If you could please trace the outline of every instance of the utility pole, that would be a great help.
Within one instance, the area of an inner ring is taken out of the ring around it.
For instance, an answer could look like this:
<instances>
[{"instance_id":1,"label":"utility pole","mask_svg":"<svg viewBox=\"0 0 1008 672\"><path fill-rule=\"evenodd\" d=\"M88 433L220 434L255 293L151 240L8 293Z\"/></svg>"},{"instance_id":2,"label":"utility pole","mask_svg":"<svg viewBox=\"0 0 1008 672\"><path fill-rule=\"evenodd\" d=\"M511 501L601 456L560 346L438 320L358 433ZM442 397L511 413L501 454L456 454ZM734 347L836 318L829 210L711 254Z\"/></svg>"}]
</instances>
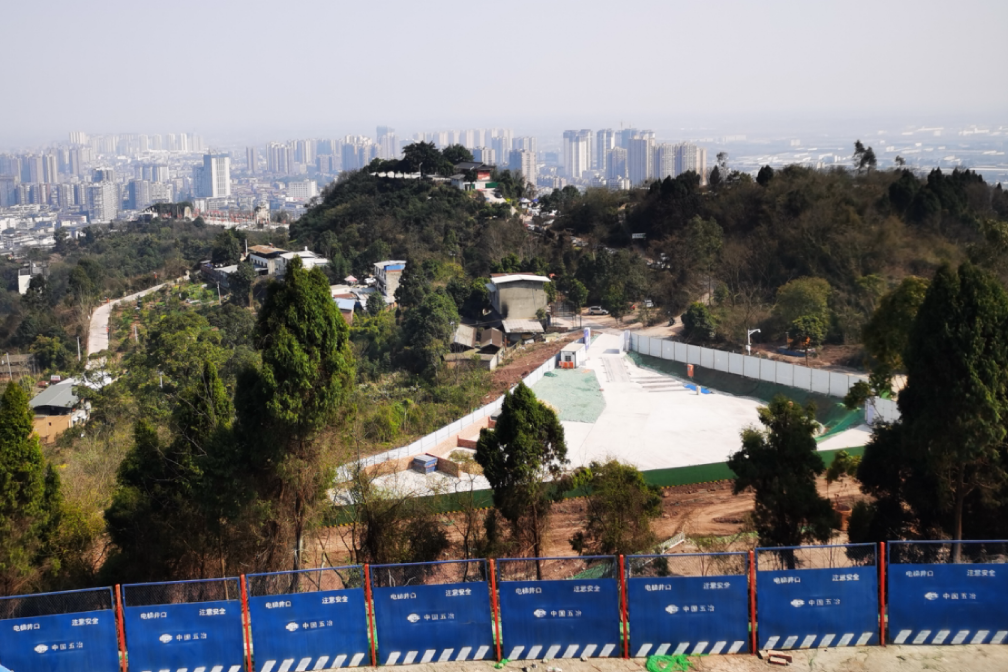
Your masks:
<instances>
[{"instance_id":1,"label":"utility pole","mask_svg":"<svg viewBox=\"0 0 1008 672\"><path fill-rule=\"evenodd\" d=\"M80 339L78 335L77 340L77 347L78 361L82 360L81 359Z\"/></svg>"},{"instance_id":2,"label":"utility pole","mask_svg":"<svg viewBox=\"0 0 1008 672\"><path fill-rule=\"evenodd\" d=\"M218 300L219 307L222 303L221 298L220 288L220 284L221 283L217 282Z\"/></svg>"},{"instance_id":3,"label":"utility pole","mask_svg":"<svg viewBox=\"0 0 1008 672\"><path fill-rule=\"evenodd\" d=\"M747 355L751 355L751 335L755 333L760 333L760 329L747 329Z\"/></svg>"},{"instance_id":4,"label":"utility pole","mask_svg":"<svg viewBox=\"0 0 1008 672\"><path fill-rule=\"evenodd\" d=\"M6 355L7 364L9 377L9 381L13 381L9 351Z\"/></svg>"}]
</instances>

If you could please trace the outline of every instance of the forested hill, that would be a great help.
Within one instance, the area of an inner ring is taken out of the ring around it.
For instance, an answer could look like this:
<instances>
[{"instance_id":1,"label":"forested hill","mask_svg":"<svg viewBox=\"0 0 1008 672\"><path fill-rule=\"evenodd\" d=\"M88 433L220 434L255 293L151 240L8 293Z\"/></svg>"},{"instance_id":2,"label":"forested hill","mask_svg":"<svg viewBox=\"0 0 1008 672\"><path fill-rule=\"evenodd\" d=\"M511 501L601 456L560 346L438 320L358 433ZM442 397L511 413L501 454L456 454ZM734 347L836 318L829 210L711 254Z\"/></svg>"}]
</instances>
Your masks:
<instances>
[{"instance_id":1,"label":"forested hill","mask_svg":"<svg viewBox=\"0 0 1008 672\"><path fill-rule=\"evenodd\" d=\"M374 262L389 258L423 258L431 256L447 259L455 257L478 275L489 265L491 259L481 241L491 223L499 228L507 223L511 209L508 205L490 205L443 182L435 182L429 179L398 179L379 177L363 170L347 173L323 191L319 203L291 226L291 239L317 250L333 261L332 277L341 277L351 272L360 276L372 274Z\"/></svg>"},{"instance_id":2,"label":"forested hill","mask_svg":"<svg viewBox=\"0 0 1008 672\"><path fill-rule=\"evenodd\" d=\"M969 170L917 176L907 170L815 170L793 165L777 171L764 167L757 178L730 170L724 161L715 187L701 187L697 174L688 173L632 191L566 188L539 196L542 213L556 212L555 219L538 220L544 228L535 234L522 229L504 206L487 206L481 198L429 180L391 179L362 172L350 173L325 190L320 202L290 229L293 239L337 260L337 269L367 274L371 263L383 257L459 262L471 279L496 271L529 270L553 273L560 293L568 293L576 279L587 291L586 302L601 303L619 315L649 297L666 318L680 315L698 298L711 294L705 325L693 338L744 343L746 326L762 326L764 339L783 338L794 316L780 313L779 291L793 282L796 293L813 294L822 305L823 341L857 344L863 327L883 296L908 275L930 277L941 264L971 260L1008 282L1008 194ZM663 316L644 315L645 322Z\"/></svg>"}]
</instances>

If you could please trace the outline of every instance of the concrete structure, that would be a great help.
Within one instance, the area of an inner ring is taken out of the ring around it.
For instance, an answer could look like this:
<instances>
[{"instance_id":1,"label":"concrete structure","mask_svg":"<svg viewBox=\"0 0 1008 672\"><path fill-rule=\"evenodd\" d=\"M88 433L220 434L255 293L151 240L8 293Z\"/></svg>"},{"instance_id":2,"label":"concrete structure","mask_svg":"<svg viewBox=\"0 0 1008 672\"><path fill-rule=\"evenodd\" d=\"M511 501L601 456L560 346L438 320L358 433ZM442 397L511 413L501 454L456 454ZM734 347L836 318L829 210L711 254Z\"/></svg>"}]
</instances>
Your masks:
<instances>
[{"instance_id":1,"label":"concrete structure","mask_svg":"<svg viewBox=\"0 0 1008 672\"><path fill-rule=\"evenodd\" d=\"M547 277L529 274L494 274L486 286L490 294L490 302L493 308L502 319L522 319L535 320L537 311L545 309L548 303L544 286L551 280Z\"/></svg>"},{"instance_id":2,"label":"concrete structure","mask_svg":"<svg viewBox=\"0 0 1008 672\"><path fill-rule=\"evenodd\" d=\"M578 342L573 342L563 347L559 354L558 368L563 368L574 369L579 368L585 361L587 357L586 347L584 343Z\"/></svg>"},{"instance_id":3,"label":"concrete structure","mask_svg":"<svg viewBox=\"0 0 1008 672\"><path fill-rule=\"evenodd\" d=\"M264 275L277 276L278 260L282 254L286 253L286 250L268 245L256 245L249 248L249 259L253 264L258 274Z\"/></svg>"},{"instance_id":4,"label":"concrete structure","mask_svg":"<svg viewBox=\"0 0 1008 672\"><path fill-rule=\"evenodd\" d=\"M277 277L284 277L288 264L296 257L301 259L303 267L308 270L329 264L329 260L312 252L306 246L303 251L284 252L277 256L275 263Z\"/></svg>"},{"instance_id":5,"label":"concrete structure","mask_svg":"<svg viewBox=\"0 0 1008 672\"><path fill-rule=\"evenodd\" d=\"M520 172L527 182L536 185L538 176L537 167L537 160L533 151L521 149L510 150L508 166L512 172Z\"/></svg>"},{"instance_id":6,"label":"concrete structure","mask_svg":"<svg viewBox=\"0 0 1008 672\"><path fill-rule=\"evenodd\" d=\"M607 160L606 175L607 181L611 182L627 178L627 150L621 147L614 147L608 154Z\"/></svg>"},{"instance_id":7,"label":"concrete structure","mask_svg":"<svg viewBox=\"0 0 1008 672\"><path fill-rule=\"evenodd\" d=\"M403 272L406 266L406 260L387 260L378 262L374 264L377 288L385 298L387 303L393 302Z\"/></svg>"}]
</instances>

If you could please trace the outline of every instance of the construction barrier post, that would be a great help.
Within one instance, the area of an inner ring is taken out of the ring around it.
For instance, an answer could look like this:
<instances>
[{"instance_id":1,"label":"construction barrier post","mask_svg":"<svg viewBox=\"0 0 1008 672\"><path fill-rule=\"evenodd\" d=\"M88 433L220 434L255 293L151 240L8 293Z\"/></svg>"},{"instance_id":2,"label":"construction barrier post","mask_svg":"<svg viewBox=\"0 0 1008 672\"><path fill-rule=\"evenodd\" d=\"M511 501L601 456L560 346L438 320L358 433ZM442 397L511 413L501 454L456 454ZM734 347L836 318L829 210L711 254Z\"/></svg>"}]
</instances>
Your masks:
<instances>
[{"instance_id":1,"label":"construction barrier post","mask_svg":"<svg viewBox=\"0 0 1008 672\"><path fill-rule=\"evenodd\" d=\"M757 651L756 622L756 608L755 599L756 595L755 578L755 555L753 550L749 550L749 568L750 624L750 638L751 642L750 651L751 655L756 655Z\"/></svg>"},{"instance_id":2,"label":"construction barrier post","mask_svg":"<svg viewBox=\"0 0 1008 672\"><path fill-rule=\"evenodd\" d=\"M123 608L121 596L121 586L117 583L115 587L116 609L116 616L119 642L120 664L120 668L122 672L127 672L127 658L124 623L123 618Z\"/></svg>"},{"instance_id":3,"label":"construction barrier post","mask_svg":"<svg viewBox=\"0 0 1008 672\"><path fill-rule=\"evenodd\" d=\"M369 564L365 563L364 567L365 577L365 592L367 611L372 666L377 666L375 637L374 616L373 612L374 606L372 598L372 590L369 567Z\"/></svg>"},{"instance_id":4,"label":"construction barrier post","mask_svg":"<svg viewBox=\"0 0 1008 672\"><path fill-rule=\"evenodd\" d=\"M243 621L243 626L245 645L245 649L247 672L252 672L253 669L252 664L251 641L250 623L251 619L248 604L246 576L243 573L240 577L240 584L242 599Z\"/></svg>"},{"instance_id":5,"label":"construction barrier post","mask_svg":"<svg viewBox=\"0 0 1008 672\"><path fill-rule=\"evenodd\" d=\"M619 559L620 584L621 626L621 635L623 643L623 659L629 659L628 605L625 576L625 568L624 555L620 554Z\"/></svg>"},{"instance_id":6,"label":"construction barrier post","mask_svg":"<svg viewBox=\"0 0 1008 672\"><path fill-rule=\"evenodd\" d=\"M489 559L490 581L494 625L495 641L497 657L498 662L502 660L502 654L501 650L502 644L502 634L500 630L500 616L496 580L496 569L494 559Z\"/></svg>"},{"instance_id":7,"label":"construction barrier post","mask_svg":"<svg viewBox=\"0 0 1008 672\"><path fill-rule=\"evenodd\" d=\"M879 590L880 644L883 648L886 644L885 640L886 620L886 557L885 542L880 542L879 562L880 566Z\"/></svg>"}]
</instances>

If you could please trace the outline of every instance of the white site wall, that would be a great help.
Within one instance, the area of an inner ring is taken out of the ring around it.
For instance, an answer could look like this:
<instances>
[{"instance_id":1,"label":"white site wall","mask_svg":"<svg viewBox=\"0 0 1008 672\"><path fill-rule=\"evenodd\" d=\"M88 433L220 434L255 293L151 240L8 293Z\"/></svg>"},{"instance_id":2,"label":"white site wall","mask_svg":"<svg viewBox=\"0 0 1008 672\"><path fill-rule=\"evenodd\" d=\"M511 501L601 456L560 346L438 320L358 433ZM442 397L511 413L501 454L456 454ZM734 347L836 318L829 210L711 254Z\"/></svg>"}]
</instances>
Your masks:
<instances>
[{"instance_id":1,"label":"white site wall","mask_svg":"<svg viewBox=\"0 0 1008 672\"><path fill-rule=\"evenodd\" d=\"M835 397L843 398L853 384L865 377L818 369L814 369L794 364L707 348L685 343L630 333L626 338L631 350L661 359L691 364L724 372ZM891 417L891 413L886 406L885 417Z\"/></svg>"},{"instance_id":2,"label":"white site wall","mask_svg":"<svg viewBox=\"0 0 1008 672\"><path fill-rule=\"evenodd\" d=\"M870 425L876 422L892 423L900 420L900 413L896 401L877 397L873 397L865 403L865 422Z\"/></svg>"},{"instance_id":3,"label":"white site wall","mask_svg":"<svg viewBox=\"0 0 1008 672\"><path fill-rule=\"evenodd\" d=\"M484 418L491 416L501 409L504 397L502 396L470 414L443 427L405 446L361 459L360 464L362 468L390 461L421 454L432 449L455 434L459 433L465 428L480 421ZM543 378L545 374L556 368L556 356L548 360L535 370L529 373L522 381L530 387ZM351 476L346 466L339 470L339 477L346 481ZM659 339L654 339L656 343L655 347L660 350L661 346ZM632 341L631 345L636 346L636 342Z\"/></svg>"}]
</instances>

